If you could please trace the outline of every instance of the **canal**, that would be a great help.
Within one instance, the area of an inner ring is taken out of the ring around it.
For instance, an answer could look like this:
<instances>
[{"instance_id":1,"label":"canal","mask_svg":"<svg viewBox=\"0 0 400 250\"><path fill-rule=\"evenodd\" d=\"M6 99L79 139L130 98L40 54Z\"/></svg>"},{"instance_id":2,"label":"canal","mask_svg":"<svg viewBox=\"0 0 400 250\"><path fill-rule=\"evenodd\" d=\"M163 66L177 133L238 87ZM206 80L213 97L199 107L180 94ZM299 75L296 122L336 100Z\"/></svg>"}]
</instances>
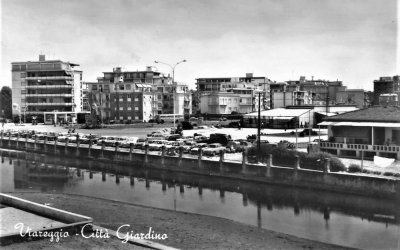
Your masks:
<instances>
[{"instance_id":1,"label":"canal","mask_svg":"<svg viewBox=\"0 0 400 250\"><path fill-rule=\"evenodd\" d=\"M139 166L121 166L108 163L70 158L59 158L35 154L24 154L20 157L11 157L3 150L0 165L1 180L0 185L1 192L15 192L32 191L82 195L120 201L154 207L226 218L239 222L312 240L365 249L395 249L399 248L400 230L400 201L388 200L293 188L226 179L221 177L191 175L166 171L149 170Z\"/></svg>"}]
</instances>

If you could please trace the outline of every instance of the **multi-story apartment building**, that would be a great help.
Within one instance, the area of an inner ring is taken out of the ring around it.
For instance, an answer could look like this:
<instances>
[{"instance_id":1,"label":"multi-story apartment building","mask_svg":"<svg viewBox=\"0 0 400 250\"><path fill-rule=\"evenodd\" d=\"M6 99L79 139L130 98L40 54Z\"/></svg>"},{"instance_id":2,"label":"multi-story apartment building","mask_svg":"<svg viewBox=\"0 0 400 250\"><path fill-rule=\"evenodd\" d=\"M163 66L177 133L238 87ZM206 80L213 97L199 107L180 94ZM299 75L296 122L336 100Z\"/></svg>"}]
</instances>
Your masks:
<instances>
[{"instance_id":1,"label":"multi-story apartment building","mask_svg":"<svg viewBox=\"0 0 400 250\"><path fill-rule=\"evenodd\" d=\"M258 93L262 91L262 109L269 109L269 84L271 81L265 77L254 77L252 73L247 73L246 77L218 78L200 78L196 79L197 91L200 101L200 113L219 114L231 114L232 112L243 113L249 113L258 110Z\"/></svg>"},{"instance_id":2,"label":"multi-story apartment building","mask_svg":"<svg viewBox=\"0 0 400 250\"><path fill-rule=\"evenodd\" d=\"M108 122L113 121L118 123L145 122L151 119L155 119L158 114L175 114L187 115L191 114L192 106L190 93L187 85L184 84L172 83L171 78L157 71L154 71L152 67L147 67L145 71L123 71L119 66L111 72L103 72L103 77L98 77L98 82L88 83L89 89L89 102L94 110L101 118L102 122Z\"/></svg>"},{"instance_id":3,"label":"multi-story apartment building","mask_svg":"<svg viewBox=\"0 0 400 250\"><path fill-rule=\"evenodd\" d=\"M307 80L304 76L301 76L299 80L292 80L286 81L288 84L287 90L289 91L291 87L292 88L299 87L299 91L306 91L312 93L313 97L313 104L318 105L324 105L327 103L332 103L332 104L336 103L336 98L337 92L341 91L345 91L346 87L343 85L342 81L314 80L313 76L311 80Z\"/></svg>"},{"instance_id":4,"label":"multi-story apartment building","mask_svg":"<svg viewBox=\"0 0 400 250\"><path fill-rule=\"evenodd\" d=\"M273 100L273 102L271 106L274 108L280 108L288 106L297 106L312 105L313 103L313 97L311 93L307 91L285 91L281 92L271 92L272 96L271 100Z\"/></svg>"},{"instance_id":5,"label":"multi-story apartment building","mask_svg":"<svg viewBox=\"0 0 400 250\"><path fill-rule=\"evenodd\" d=\"M397 76L389 77L380 77L379 80L374 80L374 88L373 105L379 105L379 99L380 95L385 94L397 94L399 99L400 99L400 75L395 75Z\"/></svg>"},{"instance_id":6,"label":"multi-story apartment building","mask_svg":"<svg viewBox=\"0 0 400 250\"><path fill-rule=\"evenodd\" d=\"M13 112L13 116L26 115L26 120L29 122L32 116L36 116L39 121L51 122L68 121L74 121L77 115L82 109L82 71L78 68L78 64L56 60L46 60L44 55L39 55L39 61L12 62L12 100L14 107ZM53 116L45 117L45 112L52 112Z\"/></svg>"}]
</instances>

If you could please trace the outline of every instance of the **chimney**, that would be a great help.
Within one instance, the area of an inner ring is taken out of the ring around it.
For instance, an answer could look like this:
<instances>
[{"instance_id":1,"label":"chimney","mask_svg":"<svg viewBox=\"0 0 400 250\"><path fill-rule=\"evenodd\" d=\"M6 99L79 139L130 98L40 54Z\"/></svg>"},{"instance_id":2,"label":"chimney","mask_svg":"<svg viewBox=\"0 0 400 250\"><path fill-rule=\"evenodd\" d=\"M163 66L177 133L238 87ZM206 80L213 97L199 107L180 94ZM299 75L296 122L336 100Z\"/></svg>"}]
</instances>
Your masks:
<instances>
[{"instance_id":1,"label":"chimney","mask_svg":"<svg viewBox=\"0 0 400 250\"><path fill-rule=\"evenodd\" d=\"M45 55L44 54L40 54L39 56L39 60L40 62L45 61Z\"/></svg>"}]
</instances>

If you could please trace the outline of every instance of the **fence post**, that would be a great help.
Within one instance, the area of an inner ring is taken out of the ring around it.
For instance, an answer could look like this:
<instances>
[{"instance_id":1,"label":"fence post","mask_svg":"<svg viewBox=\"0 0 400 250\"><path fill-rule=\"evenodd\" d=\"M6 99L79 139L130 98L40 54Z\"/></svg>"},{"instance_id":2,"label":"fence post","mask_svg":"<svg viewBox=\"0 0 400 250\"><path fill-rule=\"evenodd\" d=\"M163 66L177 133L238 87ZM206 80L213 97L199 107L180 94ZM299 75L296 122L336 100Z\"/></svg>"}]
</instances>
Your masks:
<instances>
[{"instance_id":1,"label":"fence post","mask_svg":"<svg viewBox=\"0 0 400 250\"><path fill-rule=\"evenodd\" d=\"M149 145L147 144L145 144L145 164L149 163L148 162L148 157Z\"/></svg>"},{"instance_id":2,"label":"fence post","mask_svg":"<svg viewBox=\"0 0 400 250\"><path fill-rule=\"evenodd\" d=\"M69 154L68 153L68 148L69 138L66 138L65 143L65 147L64 152L65 150L65 155Z\"/></svg>"},{"instance_id":3,"label":"fence post","mask_svg":"<svg viewBox=\"0 0 400 250\"><path fill-rule=\"evenodd\" d=\"M1 137L1 146L3 147L4 134L3 129L0 133Z\"/></svg>"},{"instance_id":4,"label":"fence post","mask_svg":"<svg viewBox=\"0 0 400 250\"><path fill-rule=\"evenodd\" d=\"M10 132L8 140L8 145L10 148L11 144L11 132Z\"/></svg>"},{"instance_id":5,"label":"fence post","mask_svg":"<svg viewBox=\"0 0 400 250\"><path fill-rule=\"evenodd\" d=\"M134 144L132 143L130 143L129 153L129 157L130 161L132 161L133 155L133 148Z\"/></svg>"},{"instance_id":6,"label":"fence post","mask_svg":"<svg viewBox=\"0 0 400 250\"><path fill-rule=\"evenodd\" d=\"M182 162L183 153L183 149L181 145L179 148L179 159L178 166L181 166Z\"/></svg>"},{"instance_id":7,"label":"fence post","mask_svg":"<svg viewBox=\"0 0 400 250\"><path fill-rule=\"evenodd\" d=\"M162 167L164 167L165 159L165 149L166 149L164 145L161 147L161 163Z\"/></svg>"},{"instance_id":8,"label":"fence post","mask_svg":"<svg viewBox=\"0 0 400 250\"><path fill-rule=\"evenodd\" d=\"M35 133L34 138L34 150L38 149L37 148L37 136Z\"/></svg>"},{"instance_id":9,"label":"fence post","mask_svg":"<svg viewBox=\"0 0 400 250\"><path fill-rule=\"evenodd\" d=\"M105 146L105 142L103 139L101 142L101 158L104 158L104 152Z\"/></svg>"},{"instance_id":10,"label":"fence post","mask_svg":"<svg viewBox=\"0 0 400 250\"><path fill-rule=\"evenodd\" d=\"M295 158L294 170L293 175L295 180L299 179L298 178L298 171L300 168L300 161L299 156L296 155Z\"/></svg>"},{"instance_id":11,"label":"fence post","mask_svg":"<svg viewBox=\"0 0 400 250\"><path fill-rule=\"evenodd\" d=\"M57 148L58 138L56 137L54 141L54 153L56 153Z\"/></svg>"},{"instance_id":12,"label":"fence post","mask_svg":"<svg viewBox=\"0 0 400 250\"><path fill-rule=\"evenodd\" d=\"M244 150L242 153L242 172L243 174L247 174L247 150Z\"/></svg>"},{"instance_id":13,"label":"fence post","mask_svg":"<svg viewBox=\"0 0 400 250\"><path fill-rule=\"evenodd\" d=\"M93 139L89 138L88 147L88 156L91 157L92 142L92 140Z\"/></svg>"},{"instance_id":14,"label":"fence post","mask_svg":"<svg viewBox=\"0 0 400 250\"><path fill-rule=\"evenodd\" d=\"M117 160L118 158L119 143L118 141L116 142L115 143L115 152L114 159Z\"/></svg>"},{"instance_id":15,"label":"fence post","mask_svg":"<svg viewBox=\"0 0 400 250\"><path fill-rule=\"evenodd\" d=\"M25 149L29 148L28 147L28 135L26 135L25 140Z\"/></svg>"},{"instance_id":16,"label":"fence post","mask_svg":"<svg viewBox=\"0 0 400 250\"><path fill-rule=\"evenodd\" d=\"M329 158L325 158L324 167L323 171L324 175L323 176L325 180L330 172L331 159Z\"/></svg>"},{"instance_id":17,"label":"fence post","mask_svg":"<svg viewBox=\"0 0 400 250\"><path fill-rule=\"evenodd\" d=\"M266 177L271 177L271 170L273 158L272 154L269 154L269 158L267 159L266 172Z\"/></svg>"},{"instance_id":18,"label":"fence post","mask_svg":"<svg viewBox=\"0 0 400 250\"><path fill-rule=\"evenodd\" d=\"M44 148L45 153L47 150L47 140L48 142L47 134L44 139L44 144L43 142Z\"/></svg>"},{"instance_id":19,"label":"fence post","mask_svg":"<svg viewBox=\"0 0 400 250\"><path fill-rule=\"evenodd\" d=\"M198 168L201 169L202 169L202 156L203 152L202 148L199 148L198 155Z\"/></svg>"},{"instance_id":20,"label":"fence post","mask_svg":"<svg viewBox=\"0 0 400 250\"><path fill-rule=\"evenodd\" d=\"M80 139L79 134L77 134L76 139L76 156L79 156L80 152L79 150L80 144Z\"/></svg>"},{"instance_id":21,"label":"fence post","mask_svg":"<svg viewBox=\"0 0 400 250\"><path fill-rule=\"evenodd\" d=\"M223 163L224 161L224 153L226 153L222 150L218 153L220 153L219 166L220 172L221 174L224 173Z\"/></svg>"},{"instance_id":22,"label":"fence post","mask_svg":"<svg viewBox=\"0 0 400 250\"><path fill-rule=\"evenodd\" d=\"M17 135L17 148L19 148L19 142L20 136L20 132L18 132Z\"/></svg>"}]
</instances>

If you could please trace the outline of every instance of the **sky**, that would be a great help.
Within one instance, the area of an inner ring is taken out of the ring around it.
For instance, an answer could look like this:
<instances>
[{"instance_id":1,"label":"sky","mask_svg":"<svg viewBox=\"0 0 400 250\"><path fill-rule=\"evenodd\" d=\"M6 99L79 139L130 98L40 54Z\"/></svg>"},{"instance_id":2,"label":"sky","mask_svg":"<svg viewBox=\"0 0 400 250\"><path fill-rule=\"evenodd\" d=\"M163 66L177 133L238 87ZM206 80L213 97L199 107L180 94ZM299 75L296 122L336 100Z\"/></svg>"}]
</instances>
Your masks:
<instances>
[{"instance_id":1,"label":"sky","mask_svg":"<svg viewBox=\"0 0 400 250\"><path fill-rule=\"evenodd\" d=\"M373 80L383 76L391 76L400 74L398 63L399 53L397 49L398 39L399 4L394 0L186 0L1 0L1 65L0 86L11 86L11 62L24 61L36 61L41 53L46 55L46 59L58 59L80 64L84 81L94 81L106 71L118 66L131 71L144 70L146 66L156 66L158 70L168 74L171 70L169 66L154 63L155 59L171 65L184 59L188 61L175 67L175 80L195 87L196 78L213 77L240 77L252 72L255 76L264 76L274 81L295 80L304 75L309 79L341 80L349 88L373 89Z\"/></svg>"}]
</instances>

